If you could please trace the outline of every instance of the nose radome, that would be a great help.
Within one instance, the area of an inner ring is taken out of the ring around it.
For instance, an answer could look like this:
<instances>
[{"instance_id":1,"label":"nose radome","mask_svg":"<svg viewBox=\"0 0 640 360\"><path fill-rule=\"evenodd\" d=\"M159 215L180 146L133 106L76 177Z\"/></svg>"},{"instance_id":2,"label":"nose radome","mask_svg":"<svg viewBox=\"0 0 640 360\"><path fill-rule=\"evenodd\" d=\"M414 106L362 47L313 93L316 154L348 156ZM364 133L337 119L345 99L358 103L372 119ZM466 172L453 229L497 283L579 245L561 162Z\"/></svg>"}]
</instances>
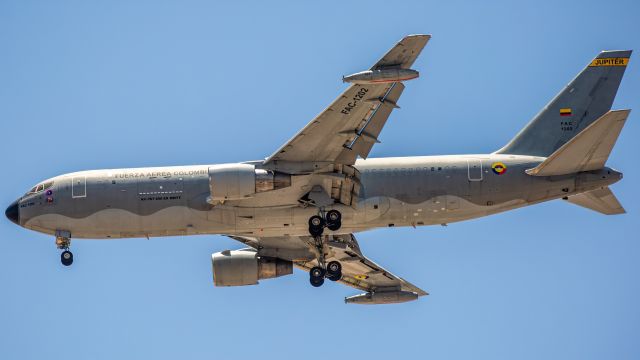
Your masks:
<instances>
[{"instance_id":1,"label":"nose radome","mask_svg":"<svg viewBox=\"0 0 640 360\"><path fill-rule=\"evenodd\" d=\"M16 200L6 209L5 214L9 220L19 225L19 209L18 200Z\"/></svg>"}]
</instances>

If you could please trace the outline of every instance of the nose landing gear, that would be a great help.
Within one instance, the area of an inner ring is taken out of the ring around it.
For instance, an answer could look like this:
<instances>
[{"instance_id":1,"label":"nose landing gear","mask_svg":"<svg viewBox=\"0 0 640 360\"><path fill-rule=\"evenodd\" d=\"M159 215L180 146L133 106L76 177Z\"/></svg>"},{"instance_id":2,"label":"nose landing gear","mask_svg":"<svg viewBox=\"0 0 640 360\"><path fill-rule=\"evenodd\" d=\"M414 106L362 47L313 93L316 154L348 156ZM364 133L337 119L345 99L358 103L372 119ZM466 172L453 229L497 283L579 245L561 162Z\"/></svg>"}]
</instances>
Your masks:
<instances>
[{"instance_id":1,"label":"nose landing gear","mask_svg":"<svg viewBox=\"0 0 640 360\"><path fill-rule=\"evenodd\" d=\"M56 245L58 249L65 250L61 254L61 263L65 266L70 266L73 262L73 255L71 251L69 251L70 243L70 238L67 236L62 236L57 234L56 239Z\"/></svg>"},{"instance_id":2,"label":"nose landing gear","mask_svg":"<svg viewBox=\"0 0 640 360\"><path fill-rule=\"evenodd\" d=\"M62 264L66 266L70 266L73 262L73 253L68 250L66 250L61 253L61 260Z\"/></svg>"}]
</instances>

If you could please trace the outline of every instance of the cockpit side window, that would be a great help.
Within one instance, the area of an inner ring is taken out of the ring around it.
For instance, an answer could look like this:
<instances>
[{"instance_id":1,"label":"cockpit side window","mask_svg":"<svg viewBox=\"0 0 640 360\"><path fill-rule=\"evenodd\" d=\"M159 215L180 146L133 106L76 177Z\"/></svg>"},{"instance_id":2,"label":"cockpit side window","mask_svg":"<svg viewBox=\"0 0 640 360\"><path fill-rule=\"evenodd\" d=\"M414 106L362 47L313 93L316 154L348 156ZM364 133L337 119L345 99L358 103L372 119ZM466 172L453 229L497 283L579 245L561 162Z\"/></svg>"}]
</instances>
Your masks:
<instances>
[{"instance_id":1,"label":"cockpit side window","mask_svg":"<svg viewBox=\"0 0 640 360\"><path fill-rule=\"evenodd\" d=\"M52 187L54 183L53 181L47 181L49 182L42 183L35 186L27 193L27 195L32 194L38 193L43 191Z\"/></svg>"}]
</instances>

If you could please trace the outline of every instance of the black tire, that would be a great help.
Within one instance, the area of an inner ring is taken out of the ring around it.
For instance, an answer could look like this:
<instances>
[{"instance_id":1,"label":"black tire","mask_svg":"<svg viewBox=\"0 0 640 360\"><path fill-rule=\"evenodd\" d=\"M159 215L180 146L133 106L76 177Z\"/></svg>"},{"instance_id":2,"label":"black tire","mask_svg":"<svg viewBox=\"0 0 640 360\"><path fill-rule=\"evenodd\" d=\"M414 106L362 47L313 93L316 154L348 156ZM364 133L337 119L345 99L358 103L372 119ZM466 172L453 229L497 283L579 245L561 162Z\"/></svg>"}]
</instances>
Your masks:
<instances>
[{"instance_id":1,"label":"black tire","mask_svg":"<svg viewBox=\"0 0 640 360\"><path fill-rule=\"evenodd\" d=\"M324 228L319 228L309 227L309 232L312 237L317 237L322 235L324 230Z\"/></svg>"},{"instance_id":2,"label":"black tire","mask_svg":"<svg viewBox=\"0 0 640 360\"><path fill-rule=\"evenodd\" d=\"M65 266L70 266L73 262L73 255L70 251L66 250L61 253L61 263Z\"/></svg>"},{"instance_id":3,"label":"black tire","mask_svg":"<svg viewBox=\"0 0 640 360\"><path fill-rule=\"evenodd\" d=\"M327 264L327 273L332 274L334 274L341 273L342 267L339 261L332 261Z\"/></svg>"},{"instance_id":4,"label":"black tire","mask_svg":"<svg viewBox=\"0 0 640 360\"><path fill-rule=\"evenodd\" d=\"M316 266L312 268L311 269L309 272L311 278L324 278L324 277L326 273L324 269L318 266Z\"/></svg>"},{"instance_id":5,"label":"black tire","mask_svg":"<svg viewBox=\"0 0 640 360\"><path fill-rule=\"evenodd\" d=\"M313 215L315 216L310 217L309 222L308 221L310 227L318 227L316 228L323 227L325 224L325 220L321 217L317 215Z\"/></svg>"},{"instance_id":6,"label":"black tire","mask_svg":"<svg viewBox=\"0 0 640 360\"><path fill-rule=\"evenodd\" d=\"M309 233L314 237L322 235L325 226L325 222L323 218L319 216L315 215L310 218L308 224L309 222Z\"/></svg>"},{"instance_id":7,"label":"black tire","mask_svg":"<svg viewBox=\"0 0 640 360\"><path fill-rule=\"evenodd\" d=\"M327 226L328 229L332 231L336 231L340 229L341 227L341 222L339 221L335 223L329 223Z\"/></svg>"},{"instance_id":8,"label":"black tire","mask_svg":"<svg viewBox=\"0 0 640 360\"><path fill-rule=\"evenodd\" d=\"M329 228L329 230L334 231L338 230L341 226L341 214L339 211L335 210L331 210L326 213L325 217L326 217L327 228Z\"/></svg>"},{"instance_id":9,"label":"black tire","mask_svg":"<svg viewBox=\"0 0 640 360\"><path fill-rule=\"evenodd\" d=\"M319 287L323 285L324 283L324 278L320 277L321 278L314 277L310 277L310 282L313 287Z\"/></svg>"},{"instance_id":10,"label":"black tire","mask_svg":"<svg viewBox=\"0 0 640 360\"><path fill-rule=\"evenodd\" d=\"M337 210L331 210L327 212L326 217L326 222L328 223L332 223L341 222L341 213Z\"/></svg>"},{"instance_id":11,"label":"black tire","mask_svg":"<svg viewBox=\"0 0 640 360\"><path fill-rule=\"evenodd\" d=\"M342 267L340 263L336 261L332 261L327 264L326 275L327 278L333 281L336 281L341 279L342 275Z\"/></svg>"}]
</instances>

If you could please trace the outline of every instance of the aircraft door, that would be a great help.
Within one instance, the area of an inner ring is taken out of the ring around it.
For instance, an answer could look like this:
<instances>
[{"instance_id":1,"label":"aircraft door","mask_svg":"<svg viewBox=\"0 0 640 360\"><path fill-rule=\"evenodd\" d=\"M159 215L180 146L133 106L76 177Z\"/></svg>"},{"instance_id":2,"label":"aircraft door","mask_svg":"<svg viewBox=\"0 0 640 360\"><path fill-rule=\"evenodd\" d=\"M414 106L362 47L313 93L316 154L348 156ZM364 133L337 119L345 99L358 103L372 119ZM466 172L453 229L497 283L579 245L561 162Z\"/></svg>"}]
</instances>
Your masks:
<instances>
[{"instance_id":1,"label":"aircraft door","mask_svg":"<svg viewBox=\"0 0 640 360\"><path fill-rule=\"evenodd\" d=\"M483 168L482 159L467 159L468 167L468 177L467 196L472 197L478 196L482 193L483 175Z\"/></svg>"},{"instance_id":2,"label":"aircraft door","mask_svg":"<svg viewBox=\"0 0 640 360\"><path fill-rule=\"evenodd\" d=\"M78 176L72 178L72 198L82 198L86 197L86 176Z\"/></svg>"},{"instance_id":3,"label":"aircraft door","mask_svg":"<svg viewBox=\"0 0 640 360\"><path fill-rule=\"evenodd\" d=\"M471 181L482 181L483 179L482 159L469 159L467 160L468 166L468 180Z\"/></svg>"}]
</instances>

